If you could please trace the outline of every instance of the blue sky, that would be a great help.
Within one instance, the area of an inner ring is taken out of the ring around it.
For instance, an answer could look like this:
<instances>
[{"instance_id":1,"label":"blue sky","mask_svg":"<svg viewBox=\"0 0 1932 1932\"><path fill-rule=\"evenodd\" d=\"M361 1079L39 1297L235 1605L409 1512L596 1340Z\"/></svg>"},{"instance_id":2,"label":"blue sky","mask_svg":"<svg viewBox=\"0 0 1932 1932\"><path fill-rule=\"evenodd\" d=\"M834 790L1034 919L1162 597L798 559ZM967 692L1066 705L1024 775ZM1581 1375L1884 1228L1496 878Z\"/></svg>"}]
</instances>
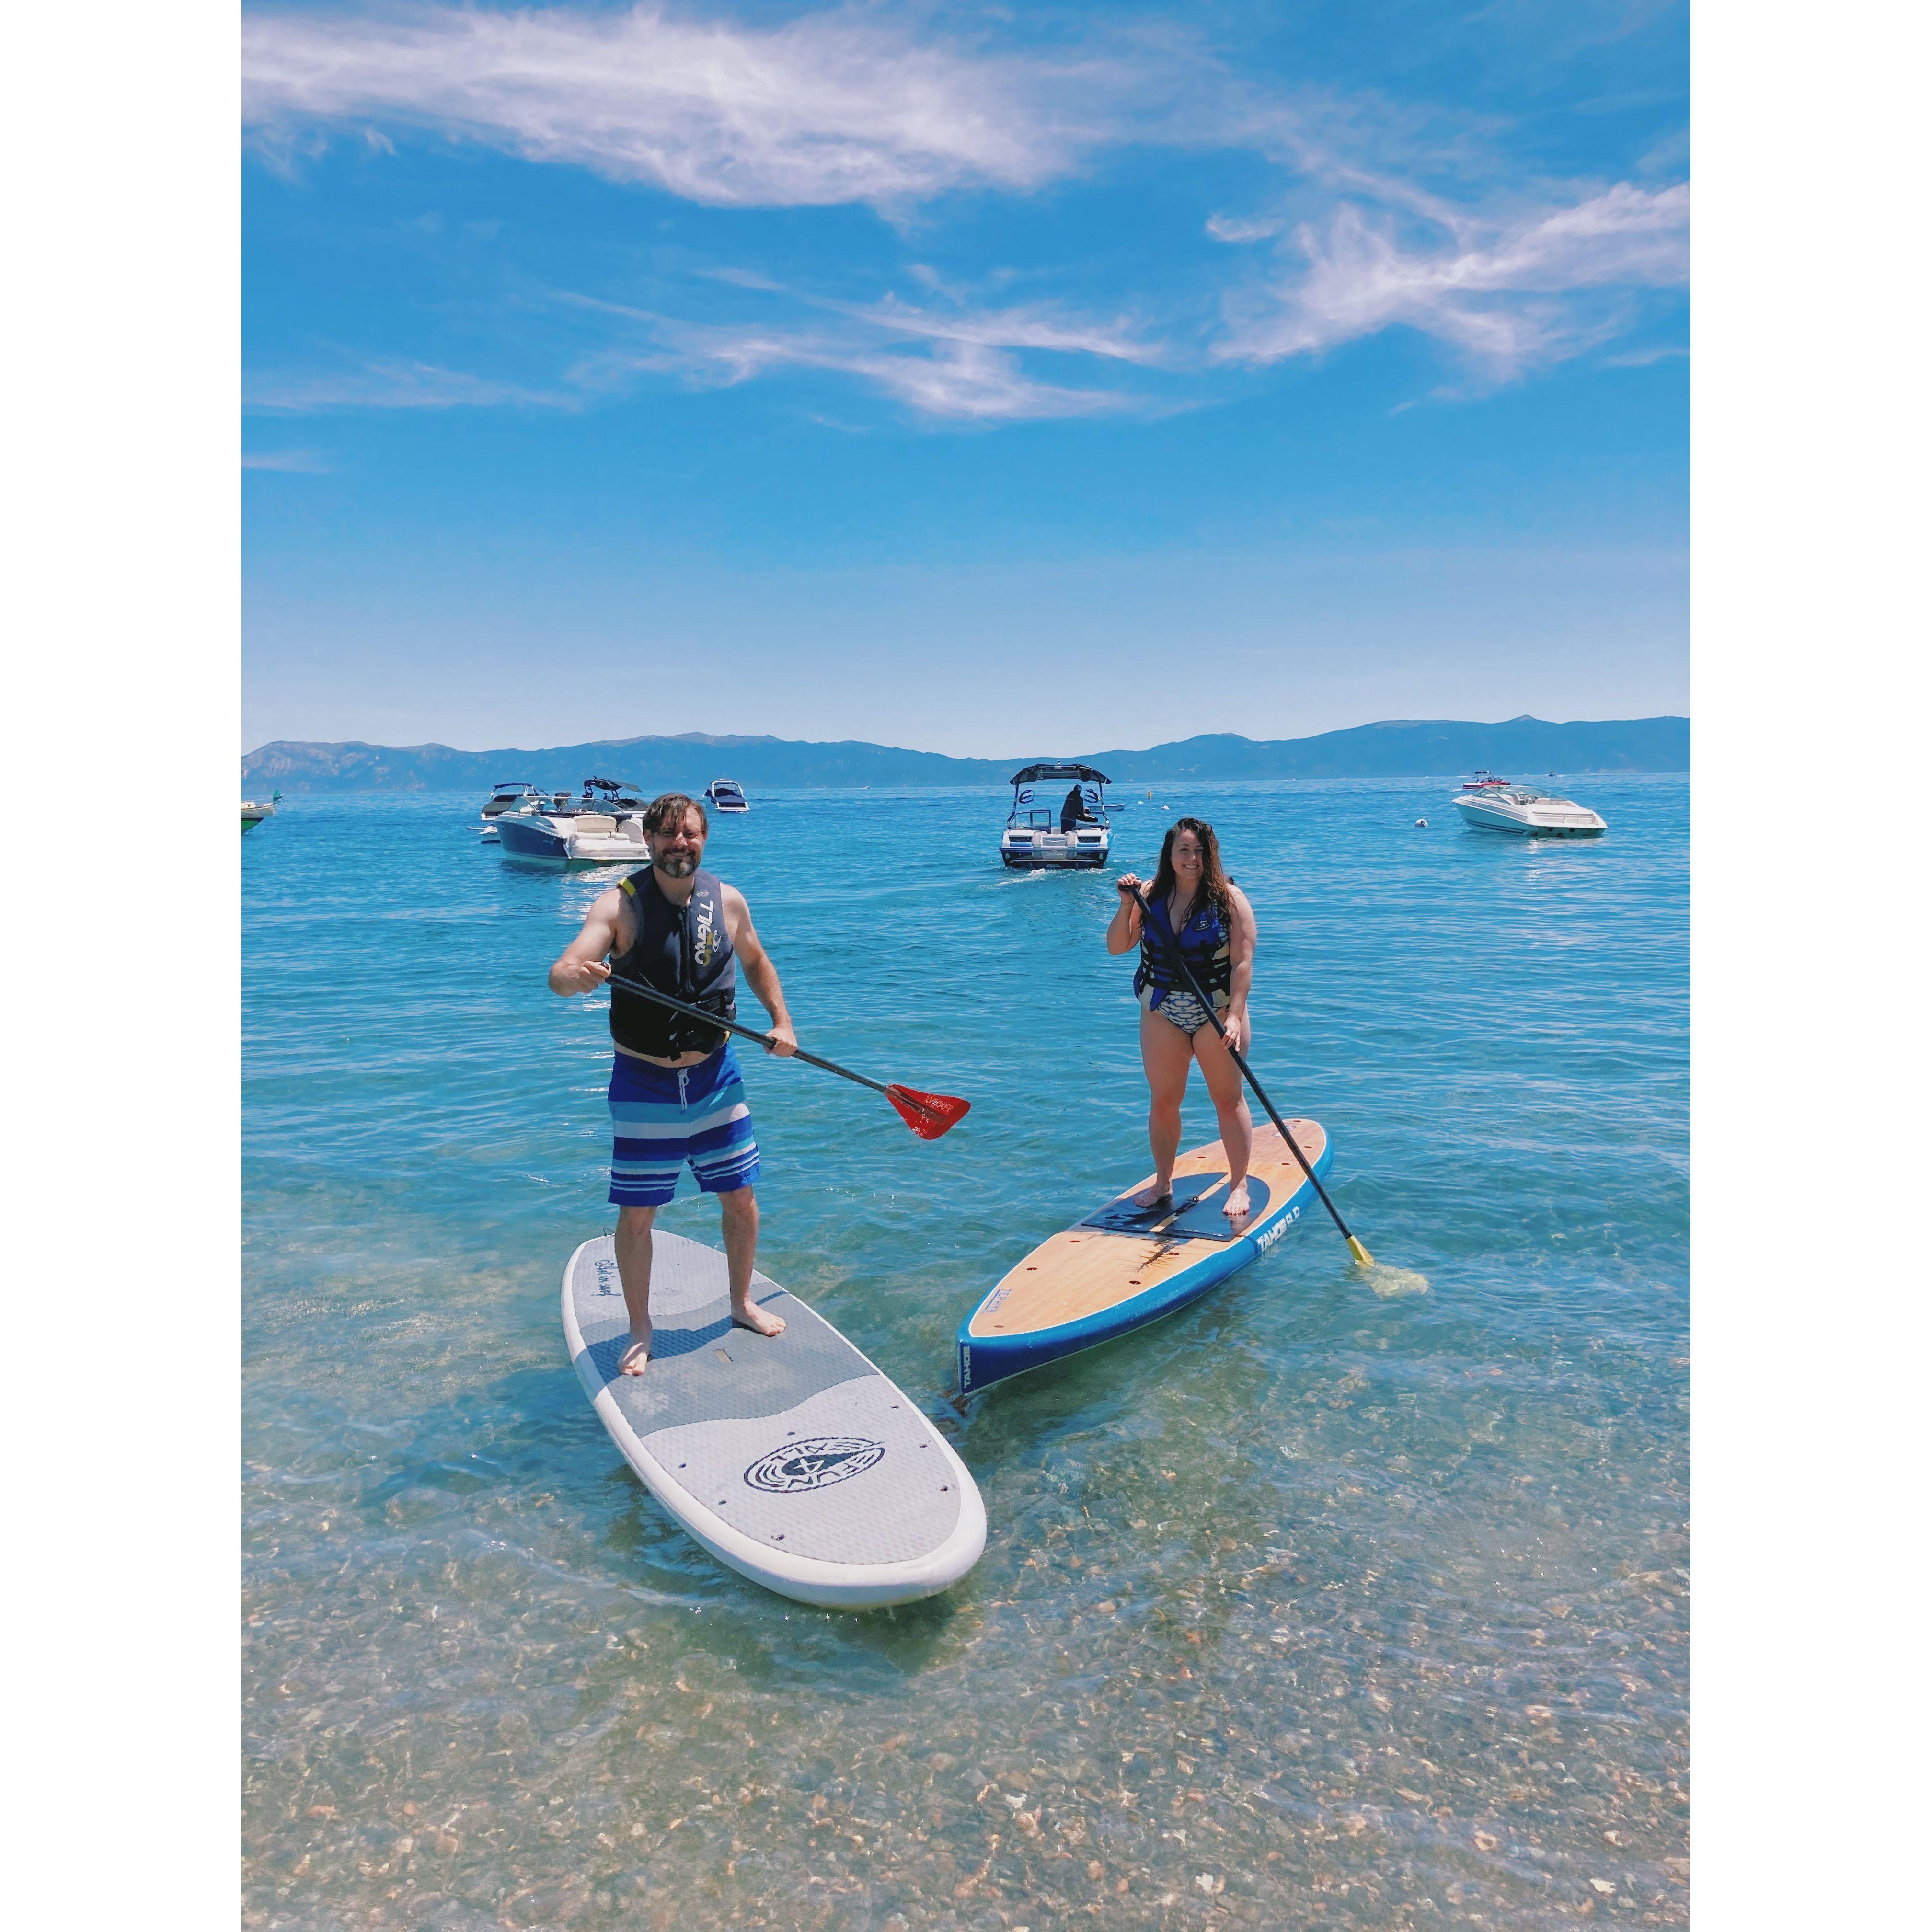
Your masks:
<instances>
[{"instance_id":1,"label":"blue sky","mask_svg":"<svg viewBox=\"0 0 1932 1932\"><path fill-rule=\"evenodd\" d=\"M256 8L247 15L244 202L246 742L281 736L490 746L691 730L870 739L978 754L1151 742L1205 729L1288 736L1389 716L1618 716L1688 710L1688 43L1679 5L1252 5Z\"/></svg>"}]
</instances>

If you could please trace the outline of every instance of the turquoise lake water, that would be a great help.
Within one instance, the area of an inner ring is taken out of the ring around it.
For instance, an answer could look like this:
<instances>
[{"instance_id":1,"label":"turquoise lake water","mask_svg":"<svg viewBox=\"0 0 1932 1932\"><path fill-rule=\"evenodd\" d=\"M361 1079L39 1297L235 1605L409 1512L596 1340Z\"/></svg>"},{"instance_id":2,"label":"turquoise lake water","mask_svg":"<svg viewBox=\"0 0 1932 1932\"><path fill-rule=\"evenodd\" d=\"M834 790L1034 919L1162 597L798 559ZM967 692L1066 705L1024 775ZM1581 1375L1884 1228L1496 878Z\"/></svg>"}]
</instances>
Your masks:
<instances>
[{"instance_id":1,"label":"turquoise lake water","mask_svg":"<svg viewBox=\"0 0 1932 1932\"><path fill-rule=\"evenodd\" d=\"M676 1530L619 1458L564 1355L557 1284L574 1245L606 1229L608 1034L602 1005L551 997L543 974L610 874L525 869L476 840L467 794L296 798L245 842L245 1899L250 1927L1185 1928L1687 1923L1688 780L1641 775L1566 784L1610 822L1600 841L1533 843L1462 829L1442 779L1157 788L1116 820L1115 860L1149 872L1169 809L1210 817L1260 925L1251 1059L1278 1105L1330 1129L1336 1202L1378 1258L1426 1275L1426 1294L1379 1295L1319 1215L1170 1322L974 1398L962 1416L948 1404L957 1323L1019 1255L1148 1169L1130 963L1106 956L1107 878L1016 874L997 862L1004 792L754 793L749 815L716 822L706 862L746 892L806 1046L879 1076L968 1096L971 1115L931 1144L857 1087L741 1048L764 1158L762 1268L835 1322L946 1428L986 1498L987 1553L947 1597L890 1613L833 1614L786 1603L719 1567ZM663 1225L715 1242L716 1209L691 1192ZM1196 1076L1184 1145L1216 1133Z\"/></svg>"}]
</instances>

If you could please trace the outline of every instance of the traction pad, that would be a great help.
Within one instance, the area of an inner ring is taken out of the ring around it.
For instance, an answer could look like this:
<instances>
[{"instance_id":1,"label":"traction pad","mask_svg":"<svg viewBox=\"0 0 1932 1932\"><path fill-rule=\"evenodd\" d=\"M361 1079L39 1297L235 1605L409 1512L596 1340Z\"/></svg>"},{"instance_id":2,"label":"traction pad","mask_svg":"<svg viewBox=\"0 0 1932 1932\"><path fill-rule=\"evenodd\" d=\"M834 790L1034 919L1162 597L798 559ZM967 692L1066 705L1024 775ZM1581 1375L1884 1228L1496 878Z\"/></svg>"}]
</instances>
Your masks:
<instances>
[{"instance_id":1,"label":"traction pad","mask_svg":"<svg viewBox=\"0 0 1932 1932\"><path fill-rule=\"evenodd\" d=\"M1271 1196L1268 1184L1251 1173L1247 1180L1251 1213L1238 1227L1221 1211L1220 1198L1228 1178L1223 1172L1184 1176L1169 1204L1150 1210L1136 1207L1130 1195L1120 1198L1078 1225L1125 1234L1172 1239L1234 1240L1252 1229L1266 1214Z\"/></svg>"}]
</instances>

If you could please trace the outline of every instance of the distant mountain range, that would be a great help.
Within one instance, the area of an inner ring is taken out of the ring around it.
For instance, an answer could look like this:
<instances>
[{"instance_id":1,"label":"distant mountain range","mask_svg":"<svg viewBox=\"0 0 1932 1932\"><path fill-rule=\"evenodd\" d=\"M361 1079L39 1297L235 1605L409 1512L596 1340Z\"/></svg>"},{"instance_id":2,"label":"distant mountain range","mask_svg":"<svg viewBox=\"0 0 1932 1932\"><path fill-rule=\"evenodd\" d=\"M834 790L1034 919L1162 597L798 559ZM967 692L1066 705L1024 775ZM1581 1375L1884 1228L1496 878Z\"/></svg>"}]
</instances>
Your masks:
<instances>
[{"instance_id":1,"label":"distant mountain range","mask_svg":"<svg viewBox=\"0 0 1932 1932\"><path fill-rule=\"evenodd\" d=\"M301 793L429 789L484 792L498 781L526 781L548 790L574 789L590 775L633 782L648 792L677 788L694 793L721 775L748 784L788 787L944 786L1005 783L1021 766L1043 758L1078 760L1126 784L1276 778L1461 776L1480 766L1512 777L1609 771L1688 771L1690 721L1683 716L1553 723L1525 716L1500 722L1391 720L1300 739L1258 742L1234 734L1207 734L1147 748L1071 753L1052 747L999 760L961 758L856 741L807 742L764 736L641 736L544 748L464 752L435 744L393 748L359 742L272 742L246 755L242 764L244 791Z\"/></svg>"}]
</instances>

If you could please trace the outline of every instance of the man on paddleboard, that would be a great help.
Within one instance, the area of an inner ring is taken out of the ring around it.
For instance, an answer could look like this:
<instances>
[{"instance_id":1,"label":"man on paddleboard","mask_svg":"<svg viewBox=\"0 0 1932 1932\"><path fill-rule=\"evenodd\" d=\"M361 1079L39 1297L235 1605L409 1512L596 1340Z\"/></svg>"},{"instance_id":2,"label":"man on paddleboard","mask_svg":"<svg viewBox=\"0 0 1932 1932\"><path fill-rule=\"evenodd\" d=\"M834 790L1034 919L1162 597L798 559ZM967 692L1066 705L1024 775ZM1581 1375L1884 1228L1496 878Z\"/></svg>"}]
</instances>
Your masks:
<instances>
[{"instance_id":1,"label":"man on paddleboard","mask_svg":"<svg viewBox=\"0 0 1932 1932\"><path fill-rule=\"evenodd\" d=\"M614 986L609 1022L615 1051L608 1096L614 1133L610 1200L619 1208L614 1248L631 1327L620 1372L643 1375L650 1350L651 1231L658 1208L672 1200L680 1171L688 1160L702 1190L719 1198L734 1321L760 1335L777 1335L785 1323L749 1300L759 1223L754 1186L760 1171L758 1151L739 1068L727 1034ZM638 980L724 1020L735 1019L736 970L739 964L773 1022L767 1051L788 1057L797 1046L776 972L757 937L743 896L700 866L709 826L701 804L673 792L656 799L644 815L652 863L597 897L578 937L549 970L548 986L560 997L592 992L616 976Z\"/></svg>"}]
</instances>

